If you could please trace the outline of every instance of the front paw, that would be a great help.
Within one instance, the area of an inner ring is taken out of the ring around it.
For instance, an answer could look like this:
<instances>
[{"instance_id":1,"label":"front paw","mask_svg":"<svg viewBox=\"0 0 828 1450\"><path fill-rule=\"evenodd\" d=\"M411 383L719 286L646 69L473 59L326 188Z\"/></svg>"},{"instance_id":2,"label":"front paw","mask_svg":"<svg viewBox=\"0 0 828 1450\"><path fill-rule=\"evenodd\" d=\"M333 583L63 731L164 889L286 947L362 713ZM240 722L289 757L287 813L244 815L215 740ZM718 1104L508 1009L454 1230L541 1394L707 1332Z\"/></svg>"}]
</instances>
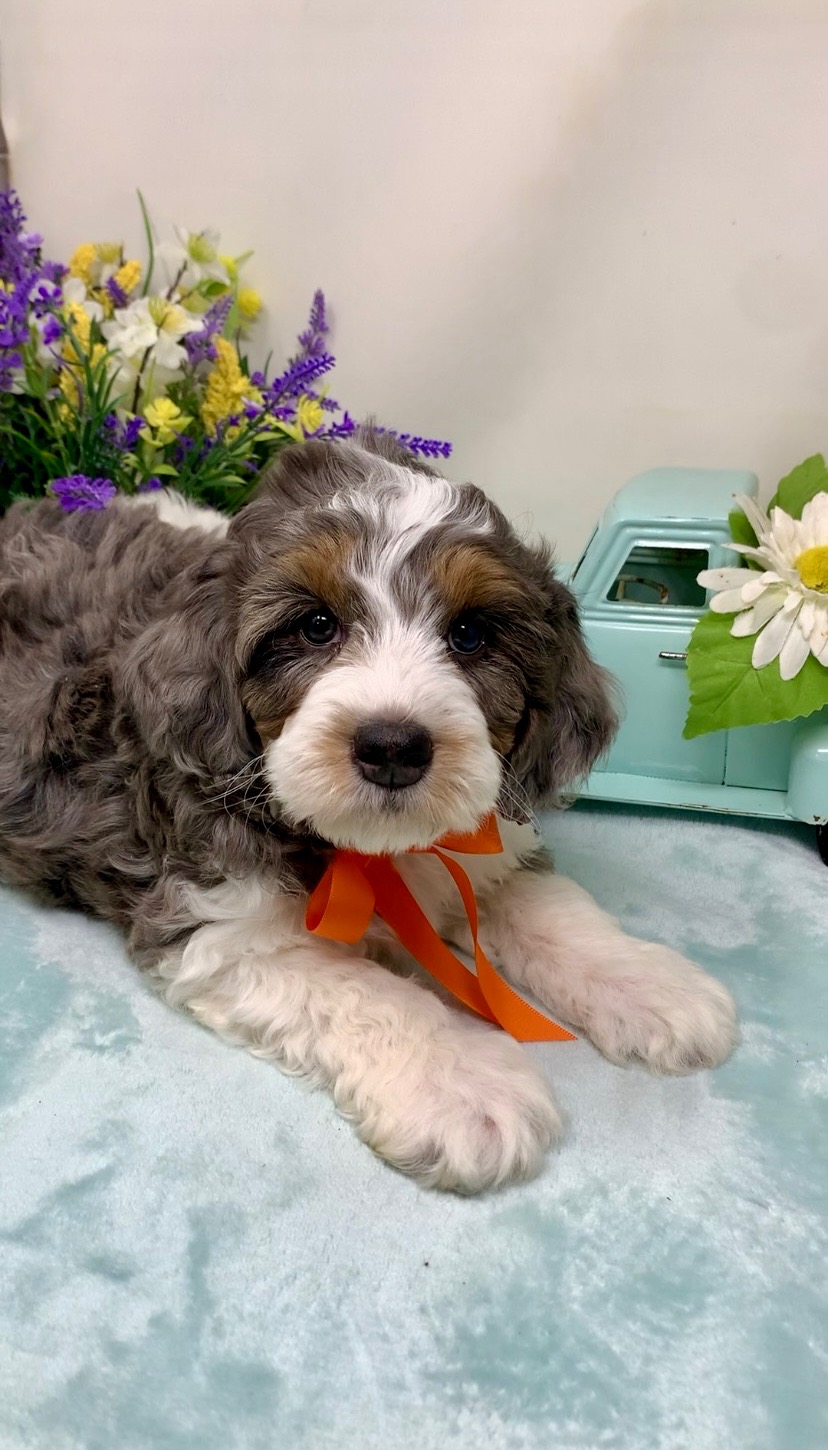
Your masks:
<instances>
[{"instance_id":1,"label":"front paw","mask_svg":"<svg viewBox=\"0 0 828 1450\"><path fill-rule=\"evenodd\" d=\"M596 984L584 1024L589 1038L600 1051L614 1063L639 1061L656 1074L683 1074L723 1064L738 1041L734 1001L721 984L672 949L643 943L640 952L624 972Z\"/></svg>"},{"instance_id":2,"label":"front paw","mask_svg":"<svg viewBox=\"0 0 828 1450\"><path fill-rule=\"evenodd\" d=\"M513 1181L531 1178L539 1172L544 1156L561 1131L561 1121L546 1082L517 1043L505 1033L463 1023L443 1026L412 1055L401 1045L397 1061L380 1062L360 1080L346 1102L338 1091L339 1106L355 1123L361 1137L380 1157L430 1187L470 1194Z\"/></svg>"}]
</instances>

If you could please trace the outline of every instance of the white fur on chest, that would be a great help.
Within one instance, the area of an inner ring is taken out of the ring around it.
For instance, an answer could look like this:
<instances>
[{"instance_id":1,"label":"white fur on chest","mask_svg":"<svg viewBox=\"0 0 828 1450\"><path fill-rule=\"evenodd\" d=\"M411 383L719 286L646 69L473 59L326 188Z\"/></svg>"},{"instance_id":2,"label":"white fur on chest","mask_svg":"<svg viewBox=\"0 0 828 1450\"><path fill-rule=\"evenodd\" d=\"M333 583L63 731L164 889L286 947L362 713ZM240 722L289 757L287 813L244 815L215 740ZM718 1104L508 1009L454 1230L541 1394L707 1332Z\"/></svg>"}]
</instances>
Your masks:
<instances>
[{"instance_id":1,"label":"white fur on chest","mask_svg":"<svg viewBox=\"0 0 828 1450\"><path fill-rule=\"evenodd\" d=\"M413 852L394 858L394 864L435 929L443 935L458 919L465 920L465 914L453 879L437 856L424 852ZM497 819L504 851L495 855L481 855L447 852L460 865L470 881L478 901L483 902L490 891L520 869L524 861L538 849L540 838L533 823L520 824ZM388 930L380 922L369 929L368 939L373 940L377 934L386 939Z\"/></svg>"}]
</instances>

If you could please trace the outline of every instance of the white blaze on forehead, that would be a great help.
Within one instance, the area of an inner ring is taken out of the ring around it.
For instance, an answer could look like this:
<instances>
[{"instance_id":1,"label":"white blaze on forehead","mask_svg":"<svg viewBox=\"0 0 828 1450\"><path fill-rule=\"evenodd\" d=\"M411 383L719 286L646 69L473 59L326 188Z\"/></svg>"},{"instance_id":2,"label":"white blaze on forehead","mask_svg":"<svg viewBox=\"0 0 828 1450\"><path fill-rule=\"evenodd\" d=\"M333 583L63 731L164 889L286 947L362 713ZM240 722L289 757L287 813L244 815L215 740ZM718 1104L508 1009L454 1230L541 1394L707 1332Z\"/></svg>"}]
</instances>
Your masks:
<instances>
[{"instance_id":1,"label":"white blaze on forehead","mask_svg":"<svg viewBox=\"0 0 828 1450\"><path fill-rule=\"evenodd\" d=\"M397 611L389 588L392 578L421 541L452 516L462 523L464 535L490 533L491 524L485 507L469 491L444 479L380 460L358 489L343 491L332 498L328 506L335 510L352 510L364 519L371 536L371 552L365 567L351 574L385 614Z\"/></svg>"}]
</instances>

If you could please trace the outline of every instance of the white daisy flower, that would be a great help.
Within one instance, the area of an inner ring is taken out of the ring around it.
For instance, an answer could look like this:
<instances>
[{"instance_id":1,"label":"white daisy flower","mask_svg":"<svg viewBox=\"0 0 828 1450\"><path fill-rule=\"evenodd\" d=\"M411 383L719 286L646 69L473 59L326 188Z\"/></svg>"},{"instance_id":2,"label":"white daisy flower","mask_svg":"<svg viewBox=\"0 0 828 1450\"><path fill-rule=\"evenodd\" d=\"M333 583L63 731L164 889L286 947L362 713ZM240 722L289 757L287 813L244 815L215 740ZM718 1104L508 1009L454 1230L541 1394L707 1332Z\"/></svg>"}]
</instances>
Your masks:
<instances>
[{"instance_id":1,"label":"white daisy flower","mask_svg":"<svg viewBox=\"0 0 828 1450\"><path fill-rule=\"evenodd\" d=\"M758 670L778 658L781 679L795 679L810 654L828 668L828 493L819 493L806 504L798 521L776 506L769 517L753 498L736 494L736 502L745 513L757 537L757 547L732 543L726 546L763 565L763 572L747 568L708 569L697 576L699 584L716 592L710 602L712 612L737 615L729 632L736 637L756 636L751 663Z\"/></svg>"}]
</instances>

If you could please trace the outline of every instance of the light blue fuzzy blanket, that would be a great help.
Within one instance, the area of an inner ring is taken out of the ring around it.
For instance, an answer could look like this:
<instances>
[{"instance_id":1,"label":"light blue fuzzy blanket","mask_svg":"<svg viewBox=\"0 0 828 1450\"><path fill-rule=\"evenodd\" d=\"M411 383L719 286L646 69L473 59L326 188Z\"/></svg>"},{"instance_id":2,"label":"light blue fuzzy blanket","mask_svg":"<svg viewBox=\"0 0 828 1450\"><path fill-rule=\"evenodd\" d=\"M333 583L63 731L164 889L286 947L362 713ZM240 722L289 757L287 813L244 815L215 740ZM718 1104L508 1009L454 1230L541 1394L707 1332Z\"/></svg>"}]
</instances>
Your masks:
<instances>
[{"instance_id":1,"label":"light blue fuzzy blanket","mask_svg":"<svg viewBox=\"0 0 828 1450\"><path fill-rule=\"evenodd\" d=\"M2 1450L329 1450L822 1450L828 1443L828 1255L828 877L805 830L580 807L547 823L560 868L587 886L635 932L674 943L728 982L743 1011L744 1046L718 1074L664 1082L609 1066L585 1043L530 1048L551 1074L570 1123L568 1139L537 1183L474 1202L428 1194L374 1160L324 1098L225 1044L157 1001L128 964L116 935L79 917L37 910L9 891L0 895L0 1443Z\"/></svg>"}]
</instances>

